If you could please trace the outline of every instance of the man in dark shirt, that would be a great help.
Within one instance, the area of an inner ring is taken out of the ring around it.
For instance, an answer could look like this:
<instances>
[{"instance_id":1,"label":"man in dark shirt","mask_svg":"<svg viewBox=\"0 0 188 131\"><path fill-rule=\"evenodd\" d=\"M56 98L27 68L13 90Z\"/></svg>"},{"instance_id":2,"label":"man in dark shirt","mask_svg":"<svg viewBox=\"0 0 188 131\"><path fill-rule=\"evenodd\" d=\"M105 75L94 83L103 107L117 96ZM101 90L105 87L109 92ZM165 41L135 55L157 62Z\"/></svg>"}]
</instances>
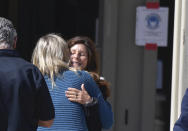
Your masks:
<instances>
[{"instance_id":1,"label":"man in dark shirt","mask_svg":"<svg viewBox=\"0 0 188 131\"><path fill-rule=\"evenodd\" d=\"M16 31L13 26L12 22L4 18L0 17L0 131L35 131L38 126L50 127L52 125L54 117L54 109L50 95L47 86L43 77L39 70L35 66L19 57L18 53L14 50L16 46L16 41L17 35Z\"/></svg>"}]
</instances>

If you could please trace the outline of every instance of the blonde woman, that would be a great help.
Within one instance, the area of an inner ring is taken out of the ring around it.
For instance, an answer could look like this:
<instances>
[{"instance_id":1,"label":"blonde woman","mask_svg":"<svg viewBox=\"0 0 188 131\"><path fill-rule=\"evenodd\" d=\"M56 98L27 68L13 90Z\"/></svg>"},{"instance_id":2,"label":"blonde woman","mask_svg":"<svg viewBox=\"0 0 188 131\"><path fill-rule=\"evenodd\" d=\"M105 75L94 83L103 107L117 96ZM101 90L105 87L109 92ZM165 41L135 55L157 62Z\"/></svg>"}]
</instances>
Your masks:
<instances>
[{"instance_id":1,"label":"blonde woman","mask_svg":"<svg viewBox=\"0 0 188 131\"><path fill-rule=\"evenodd\" d=\"M68 45L66 43L63 38L55 34L49 34L44 36L39 39L33 53L32 60L33 64L37 66L43 74L49 89L55 109L55 117L53 125L48 130L53 130L53 131L57 130L62 131L88 131L86 124L84 113L82 105L74 102L69 101L65 95L65 91L70 87L78 89L81 89L81 85L84 84L85 88L90 95L97 98L99 102L99 110L103 116L103 117L107 117L111 112L104 112L108 106L105 102L103 98L102 94L96 84L92 78L87 72L83 71L72 71L68 69L69 53ZM46 128L39 127L38 130L47 130ZM76 100L77 98L77 93L71 95L73 95Z\"/></svg>"}]
</instances>

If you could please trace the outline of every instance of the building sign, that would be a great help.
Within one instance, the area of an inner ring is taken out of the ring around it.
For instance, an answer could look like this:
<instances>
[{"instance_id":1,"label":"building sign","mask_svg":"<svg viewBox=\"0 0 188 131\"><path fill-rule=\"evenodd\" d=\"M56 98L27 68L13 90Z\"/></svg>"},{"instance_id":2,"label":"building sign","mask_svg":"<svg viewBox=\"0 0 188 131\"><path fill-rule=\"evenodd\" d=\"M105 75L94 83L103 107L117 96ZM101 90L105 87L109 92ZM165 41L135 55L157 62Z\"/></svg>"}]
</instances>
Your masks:
<instances>
[{"instance_id":1,"label":"building sign","mask_svg":"<svg viewBox=\"0 0 188 131\"><path fill-rule=\"evenodd\" d=\"M157 9L149 9L144 6L139 6L138 8L137 6L136 17L136 45L143 46L147 43L157 44L157 46L164 47L168 46L167 45L168 35L168 8L166 7L161 7Z\"/></svg>"}]
</instances>

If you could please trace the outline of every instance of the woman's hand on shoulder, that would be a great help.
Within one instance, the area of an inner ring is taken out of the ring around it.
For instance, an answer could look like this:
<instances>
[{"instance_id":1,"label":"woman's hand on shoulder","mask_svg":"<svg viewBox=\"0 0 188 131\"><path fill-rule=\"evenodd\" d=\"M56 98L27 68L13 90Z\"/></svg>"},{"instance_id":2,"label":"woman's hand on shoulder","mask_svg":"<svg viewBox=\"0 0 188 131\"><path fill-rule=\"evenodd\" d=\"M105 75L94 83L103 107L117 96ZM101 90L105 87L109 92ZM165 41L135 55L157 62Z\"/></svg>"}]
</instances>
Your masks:
<instances>
[{"instance_id":1,"label":"woman's hand on shoulder","mask_svg":"<svg viewBox=\"0 0 188 131\"><path fill-rule=\"evenodd\" d=\"M84 105L85 104L89 103L92 99L86 90L85 91L84 84L81 85L81 90L74 88L67 88L69 89L65 92L66 96L68 99L69 100L73 102L76 102Z\"/></svg>"}]
</instances>

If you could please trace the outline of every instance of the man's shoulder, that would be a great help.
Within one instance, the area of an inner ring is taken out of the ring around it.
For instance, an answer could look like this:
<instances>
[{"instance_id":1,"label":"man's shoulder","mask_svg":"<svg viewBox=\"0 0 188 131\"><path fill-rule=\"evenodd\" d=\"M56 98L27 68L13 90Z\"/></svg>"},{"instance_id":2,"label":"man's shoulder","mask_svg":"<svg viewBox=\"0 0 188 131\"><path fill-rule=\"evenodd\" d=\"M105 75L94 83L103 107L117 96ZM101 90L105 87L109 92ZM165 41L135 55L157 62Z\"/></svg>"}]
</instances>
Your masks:
<instances>
[{"instance_id":1,"label":"man's shoulder","mask_svg":"<svg viewBox=\"0 0 188 131\"><path fill-rule=\"evenodd\" d=\"M23 71L28 70L34 70L38 71L38 68L30 62L20 57L4 57L6 58L1 58L0 61L0 68L2 68L4 70L15 70L23 72Z\"/></svg>"},{"instance_id":2,"label":"man's shoulder","mask_svg":"<svg viewBox=\"0 0 188 131\"><path fill-rule=\"evenodd\" d=\"M15 69L19 70L21 72L33 73L35 75L37 76L35 77L40 76L42 75L40 71L37 66L36 66L30 62L22 58L16 58L18 59L14 61L18 61L16 62L15 63Z\"/></svg>"},{"instance_id":3,"label":"man's shoulder","mask_svg":"<svg viewBox=\"0 0 188 131\"><path fill-rule=\"evenodd\" d=\"M18 61L16 62L20 63L20 65L25 66L29 68L39 69L35 66L35 65L28 61L20 57L18 57L17 60L14 61Z\"/></svg>"}]
</instances>

